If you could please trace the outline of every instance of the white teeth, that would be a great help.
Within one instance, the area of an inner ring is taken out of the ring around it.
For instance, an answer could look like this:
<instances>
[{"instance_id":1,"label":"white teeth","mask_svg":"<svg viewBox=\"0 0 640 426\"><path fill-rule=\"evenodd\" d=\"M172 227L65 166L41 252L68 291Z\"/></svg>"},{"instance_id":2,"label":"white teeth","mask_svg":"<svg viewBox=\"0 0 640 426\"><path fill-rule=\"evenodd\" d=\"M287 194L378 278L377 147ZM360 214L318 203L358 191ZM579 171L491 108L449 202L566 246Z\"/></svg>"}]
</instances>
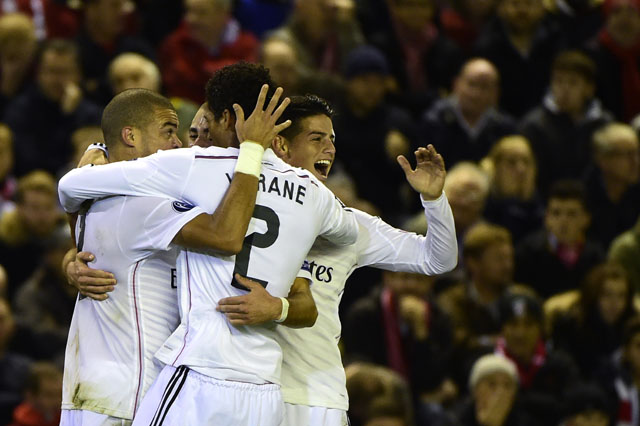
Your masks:
<instances>
[{"instance_id":1,"label":"white teeth","mask_svg":"<svg viewBox=\"0 0 640 426\"><path fill-rule=\"evenodd\" d=\"M331 164L331 161L329 160L320 160L315 163L315 164L322 165L327 165L327 166Z\"/></svg>"}]
</instances>

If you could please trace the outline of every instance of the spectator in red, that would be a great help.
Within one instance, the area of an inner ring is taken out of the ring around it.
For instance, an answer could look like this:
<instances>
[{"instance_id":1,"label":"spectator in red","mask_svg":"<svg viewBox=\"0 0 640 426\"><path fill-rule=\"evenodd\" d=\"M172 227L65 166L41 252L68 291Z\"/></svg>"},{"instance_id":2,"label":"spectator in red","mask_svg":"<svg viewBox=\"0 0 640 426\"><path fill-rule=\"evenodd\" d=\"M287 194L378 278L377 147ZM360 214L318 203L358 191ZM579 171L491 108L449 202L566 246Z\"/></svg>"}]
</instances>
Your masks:
<instances>
[{"instance_id":1,"label":"spectator in red","mask_svg":"<svg viewBox=\"0 0 640 426\"><path fill-rule=\"evenodd\" d=\"M185 17L180 27L168 36L160 46L159 55L163 80L169 96L186 98L198 104L204 101L204 88L208 80L215 71L225 66L241 61L255 62L258 56L258 42L253 35L242 30L231 14L231 0L187 0Z\"/></svg>"},{"instance_id":2,"label":"spectator in red","mask_svg":"<svg viewBox=\"0 0 640 426\"><path fill-rule=\"evenodd\" d=\"M25 401L15 409L12 426L57 426L60 421L60 404L62 388L62 373L59 368L52 364L45 362L32 364L27 382Z\"/></svg>"},{"instance_id":3,"label":"spectator in red","mask_svg":"<svg viewBox=\"0 0 640 426\"><path fill-rule=\"evenodd\" d=\"M450 5L443 8L440 13L440 20L442 28L446 35L454 41L466 52L470 51L480 31L493 15L498 2L495 0L452 0Z\"/></svg>"},{"instance_id":4,"label":"spectator in red","mask_svg":"<svg viewBox=\"0 0 640 426\"><path fill-rule=\"evenodd\" d=\"M36 27L36 33L39 40L54 38L69 38L73 37L77 34L79 27L79 15L78 11L71 8L66 4L71 2L53 0L8 0L0 2L0 13L5 14L18 12L23 13L32 18Z\"/></svg>"},{"instance_id":5,"label":"spectator in red","mask_svg":"<svg viewBox=\"0 0 640 426\"><path fill-rule=\"evenodd\" d=\"M599 33L594 43L595 56L598 62L599 75L598 86L598 95L602 100L606 108L614 112L617 118L627 122L640 112L640 0L606 0L603 5L603 11L606 19L604 28Z\"/></svg>"}]
</instances>

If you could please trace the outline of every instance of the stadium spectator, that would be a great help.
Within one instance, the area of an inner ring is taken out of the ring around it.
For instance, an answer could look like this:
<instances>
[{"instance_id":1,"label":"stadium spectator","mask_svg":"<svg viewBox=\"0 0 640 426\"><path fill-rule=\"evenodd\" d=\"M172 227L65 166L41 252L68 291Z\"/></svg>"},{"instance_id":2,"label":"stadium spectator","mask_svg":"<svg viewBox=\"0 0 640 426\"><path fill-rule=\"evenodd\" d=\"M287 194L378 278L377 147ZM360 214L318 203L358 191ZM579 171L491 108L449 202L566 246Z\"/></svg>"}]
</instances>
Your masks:
<instances>
[{"instance_id":1,"label":"stadium spectator","mask_svg":"<svg viewBox=\"0 0 640 426\"><path fill-rule=\"evenodd\" d=\"M68 227L58 207L56 186L54 178L46 172L40 171L35 171L19 179L16 197L16 210L5 213L0 220L0 257L7 271L9 279L8 297L12 299L19 285L24 282L40 263L43 252L43 245L48 238L55 238L56 229Z\"/></svg>"},{"instance_id":2,"label":"stadium spectator","mask_svg":"<svg viewBox=\"0 0 640 426\"><path fill-rule=\"evenodd\" d=\"M10 13L0 17L0 116L4 115L6 106L12 98L23 92L30 83L33 77L33 70L36 53L37 42L34 24L28 16L18 13Z\"/></svg>"},{"instance_id":3,"label":"stadium spectator","mask_svg":"<svg viewBox=\"0 0 640 426\"><path fill-rule=\"evenodd\" d=\"M640 60L640 0L606 0L602 7L605 18L605 24L589 47L598 65L598 95L607 109L613 112L617 119L626 122L630 120L640 112L640 72L637 65Z\"/></svg>"},{"instance_id":4,"label":"stadium spectator","mask_svg":"<svg viewBox=\"0 0 640 426\"><path fill-rule=\"evenodd\" d=\"M496 66L501 76L501 94L500 105L503 110L517 118L521 117L538 103L548 83L550 66L555 53L558 48L558 36L557 29L550 21L545 19L546 14L542 0L499 0L497 11L497 19L486 27L484 32L480 35L474 49L475 55L486 58Z\"/></svg>"},{"instance_id":5,"label":"stadium spectator","mask_svg":"<svg viewBox=\"0 0 640 426\"><path fill-rule=\"evenodd\" d=\"M364 361L386 366L408 380L415 398L420 399L422 395L435 392L443 386L449 371L448 364L453 342L451 325L447 317L430 298L433 278L423 275L399 272L383 271L383 285L374 289L368 296L357 301L347 313L343 330L345 356L352 361Z\"/></svg>"},{"instance_id":6,"label":"stadium spectator","mask_svg":"<svg viewBox=\"0 0 640 426\"><path fill-rule=\"evenodd\" d=\"M159 69L151 60L139 54L128 52L119 55L112 60L108 68L108 78L113 95L116 95L127 89L136 88L141 88L151 90L159 93L161 89L161 78Z\"/></svg>"},{"instance_id":7,"label":"stadium spectator","mask_svg":"<svg viewBox=\"0 0 640 426\"><path fill-rule=\"evenodd\" d=\"M623 266L632 284L632 287L636 293L640 290L640 262L636 261L640 258L640 215L638 219L633 227L619 235L612 243L609 248L608 257L611 260Z\"/></svg>"},{"instance_id":8,"label":"stadium spectator","mask_svg":"<svg viewBox=\"0 0 640 426\"><path fill-rule=\"evenodd\" d=\"M525 237L516 249L515 281L530 285L541 297L546 298L564 291L577 289L590 268L604 259L604 254L600 245L587 238L586 232L590 222L590 214L586 204L586 196L584 187L579 181L560 181L552 186L546 208L543 228Z\"/></svg>"},{"instance_id":9,"label":"stadium spectator","mask_svg":"<svg viewBox=\"0 0 640 426\"><path fill-rule=\"evenodd\" d=\"M466 54L470 52L478 36L486 24L493 18L498 1L496 0L454 0L447 4L441 9L439 19L443 32L459 46Z\"/></svg>"},{"instance_id":10,"label":"stadium spectator","mask_svg":"<svg viewBox=\"0 0 640 426\"><path fill-rule=\"evenodd\" d=\"M389 28L380 29L369 37L369 41L383 52L390 62L391 72L397 83L397 101L407 108L417 117L442 93L450 90L453 77L457 75L463 61L463 53L453 42L441 34L434 23L435 0L394 0L388 1L391 24Z\"/></svg>"},{"instance_id":11,"label":"stadium spectator","mask_svg":"<svg viewBox=\"0 0 640 426\"><path fill-rule=\"evenodd\" d=\"M4 212L12 210L15 206L12 201L16 188L16 181L13 175L12 171L14 163L13 144L13 134L7 125L0 123L0 218Z\"/></svg>"},{"instance_id":12,"label":"stadium spectator","mask_svg":"<svg viewBox=\"0 0 640 426\"><path fill-rule=\"evenodd\" d=\"M603 0L549 0L544 3L550 15L559 25L562 30L562 36L568 48L581 48L597 35L604 23L604 18L601 11Z\"/></svg>"},{"instance_id":13,"label":"stadium spectator","mask_svg":"<svg viewBox=\"0 0 640 426\"><path fill-rule=\"evenodd\" d=\"M37 83L9 104L5 116L5 121L14 133L15 172L18 177L36 169L43 169L54 175L67 164L72 152L70 140L71 134L76 128L89 124L99 124L101 111L99 107L85 99L80 88L80 71L76 46L69 41L54 40L46 43L41 50L37 72Z\"/></svg>"},{"instance_id":14,"label":"stadium spectator","mask_svg":"<svg viewBox=\"0 0 640 426\"><path fill-rule=\"evenodd\" d=\"M561 424L568 426L609 426L612 412L611 403L603 389L592 383L586 383L584 384L579 384L567 390L563 396L563 407L561 410Z\"/></svg>"},{"instance_id":15,"label":"stadium spectator","mask_svg":"<svg viewBox=\"0 0 640 426\"><path fill-rule=\"evenodd\" d=\"M25 400L15 410L13 414L13 422L10 426L57 426L60 422L60 395L62 391L62 372L59 367L47 362L40 362L32 365L30 369L25 392Z\"/></svg>"},{"instance_id":16,"label":"stadium spectator","mask_svg":"<svg viewBox=\"0 0 640 426\"><path fill-rule=\"evenodd\" d=\"M6 298L7 291L8 285L8 279L7 274L5 269L1 264L0 267L0 298Z\"/></svg>"},{"instance_id":17,"label":"stadium spectator","mask_svg":"<svg viewBox=\"0 0 640 426\"><path fill-rule=\"evenodd\" d=\"M81 69L84 80L84 86L88 96L95 102L103 106L111 99L111 93L109 89L107 73L109 62L118 55L125 52L135 52L155 60L154 50L145 40L127 34L125 28L127 9L125 0L84 0L83 5L83 27L76 40L78 47Z\"/></svg>"},{"instance_id":18,"label":"stadium spectator","mask_svg":"<svg viewBox=\"0 0 640 426\"><path fill-rule=\"evenodd\" d=\"M594 98L596 70L594 62L586 55L578 51L565 51L555 57L551 70L550 90L539 105L526 116L521 124L521 131L530 141L538 164L544 164L538 175L538 187L543 195L547 195L551 183L559 179L579 179L583 177L588 167L592 164L591 141L594 134L600 127L612 121L612 115L603 109L599 100Z\"/></svg>"},{"instance_id":19,"label":"stadium spectator","mask_svg":"<svg viewBox=\"0 0 640 426\"><path fill-rule=\"evenodd\" d=\"M486 159L482 161L482 165L491 177L491 187L485 210L484 216L488 221L505 227L510 231L515 245L526 235L541 226L544 211L542 203L536 190L536 181L537 165L528 140L521 136L508 136L501 139L494 145Z\"/></svg>"},{"instance_id":20,"label":"stadium spectator","mask_svg":"<svg viewBox=\"0 0 640 426\"><path fill-rule=\"evenodd\" d=\"M368 46L362 46L354 49L348 56L345 64L346 92L344 97L336 106L336 116L333 121L335 132L340 142L340 162L356 183L358 194L375 205L381 212L384 219L393 224L413 210L415 199L407 187L407 199L400 188L406 186L405 176L396 161L397 155L407 155L415 137L415 131L410 115L404 110L388 103L385 99L385 90L384 80L388 73L388 63L382 54L375 48Z\"/></svg>"},{"instance_id":21,"label":"stadium spectator","mask_svg":"<svg viewBox=\"0 0 640 426\"><path fill-rule=\"evenodd\" d=\"M512 119L497 110L500 77L496 68L487 60L476 58L467 62L454 82L452 95L435 103L425 114L422 119L421 135L423 145L431 143L446 160L449 168L462 160L478 162L486 155L497 140L515 131L515 124Z\"/></svg>"},{"instance_id":22,"label":"stadium spectator","mask_svg":"<svg viewBox=\"0 0 640 426\"><path fill-rule=\"evenodd\" d=\"M204 99L204 88L208 80L214 72L223 67L241 61L256 61L258 54L258 42L253 35L243 30L231 14L232 0L186 0L185 5L185 13L183 21L177 29L167 36L159 48L160 67L167 94L171 97L181 97L200 105Z\"/></svg>"},{"instance_id":23,"label":"stadium spectator","mask_svg":"<svg viewBox=\"0 0 640 426\"><path fill-rule=\"evenodd\" d=\"M635 292L624 270L621 266L611 263L597 265L589 273L583 283L577 300L568 308L567 312L558 316L554 322L552 336L554 347L561 349L571 355L580 369L583 377L591 379L598 368L618 350L622 343L622 338L625 324L630 318L638 313L633 304L633 300Z\"/></svg>"},{"instance_id":24,"label":"stadium spectator","mask_svg":"<svg viewBox=\"0 0 640 426\"><path fill-rule=\"evenodd\" d=\"M633 226L640 213L640 145L637 134L630 126L620 123L612 123L595 133L593 140L595 167L587 178L588 192L588 204L592 217L589 233L596 240L606 249L615 237Z\"/></svg>"}]
</instances>

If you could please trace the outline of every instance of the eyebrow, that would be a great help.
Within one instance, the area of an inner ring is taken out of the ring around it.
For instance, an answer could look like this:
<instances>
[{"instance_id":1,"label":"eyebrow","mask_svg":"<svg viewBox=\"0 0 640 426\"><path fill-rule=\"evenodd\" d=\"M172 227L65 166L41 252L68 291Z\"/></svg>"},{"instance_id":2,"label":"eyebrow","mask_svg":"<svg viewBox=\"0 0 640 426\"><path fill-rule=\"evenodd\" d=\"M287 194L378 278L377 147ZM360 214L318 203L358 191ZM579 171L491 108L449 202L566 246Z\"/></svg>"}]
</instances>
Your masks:
<instances>
[{"instance_id":1,"label":"eyebrow","mask_svg":"<svg viewBox=\"0 0 640 426\"><path fill-rule=\"evenodd\" d=\"M168 126L173 127L177 129L178 127L177 123L173 122L166 121L168 122L164 122L161 127L165 127Z\"/></svg>"},{"instance_id":2,"label":"eyebrow","mask_svg":"<svg viewBox=\"0 0 640 426\"><path fill-rule=\"evenodd\" d=\"M319 135L324 137L328 135L327 133L319 131L311 131L309 134L309 136ZM332 134L328 136L330 137L330 139L334 140L336 135Z\"/></svg>"}]
</instances>

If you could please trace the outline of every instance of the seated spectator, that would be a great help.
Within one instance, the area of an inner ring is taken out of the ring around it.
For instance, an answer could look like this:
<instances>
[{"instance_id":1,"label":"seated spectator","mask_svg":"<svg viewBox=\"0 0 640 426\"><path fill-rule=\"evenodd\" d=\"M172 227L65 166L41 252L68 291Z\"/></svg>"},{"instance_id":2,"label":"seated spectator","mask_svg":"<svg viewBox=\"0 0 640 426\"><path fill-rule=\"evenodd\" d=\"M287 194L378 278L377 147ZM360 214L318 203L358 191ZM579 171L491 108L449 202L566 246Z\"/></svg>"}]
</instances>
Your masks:
<instances>
[{"instance_id":1,"label":"seated spectator","mask_svg":"<svg viewBox=\"0 0 640 426\"><path fill-rule=\"evenodd\" d=\"M615 237L633 226L640 214L640 145L637 135L630 126L620 123L611 123L596 133L593 140L595 167L587 178L589 208L592 215L592 222L589 230L591 237L600 242L603 247L607 248Z\"/></svg>"},{"instance_id":2,"label":"seated spectator","mask_svg":"<svg viewBox=\"0 0 640 426\"><path fill-rule=\"evenodd\" d=\"M126 0L84 0L83 5L83 27L76 40L78 47L82 74L85 81L85 88L89 97L95 102L103 106L111 99L107 75L108 66L112 59L124 52L133 52L141 54L151 59L155 59L153 48L143 39L126 34L125 30L126 16Z\"/></svg>"},{"instance_id":3,"label":"seated spectator","mask_svg":"<svg viewBox=\"0 0 640 426\"><path fill-rule=\"evenodd\" d=\"M353 426L363 426L372 413L374 406L379 400L392 401L394 405L403 407L404 419L406 423L412 424L413 412L410 391L405 380L388 368L366 363L357 362L347 365L345 369L346 377L346 385L349 396L349 420Z\"/></svg>"},{"instance_id":4,"label":"seated spectator","mask_svg":"<svg viewBox=\"0 0 640 426\"><path fill-rule=\"evenodd\" d=\"M537 297L522 293L506 295L499 301L499 309L501 325L501 332L495 348L495 353L506 357L515 363L518 372L522 407L533 424L543 426L557 423L561 406L559 402L565 390L578 380L578 370L570 357L561 352L551 350L545 341L543 333L544 318L541 304Z\"/></svg>"},{"instance_id":5,"label":"seated spectator","mask_svg":"<svg viewBox=\"0 0 640 426\"><path fill-rule=\"evenodd\" d=\"M0 424L10 424L15 407L19 405L23 398L23 393L28 377L30 362L27 358L14 352L10 348L12 339L15 332L15 324L9 303L6 299L0 298Z\"/></svg>"},{"instance_id":6,"label":"seated spectator","mask_svg":"<svg viewBox=\"0 0 640 426\"><path fill-rule=\"evenodd\" d=\"M16 207L12 201L16 188L16 181L12 173L14 163L13 144L13 134L9 128L4 124L0 123L0 219L4 212L12 210Z\"/></svg>"},{"instance_id":7,"label":"seated spectator","mask_svg":"<svg viewBox=\"0 0 640 426\"><path fill-rule=\"evenodd\" d=\"M20 13L10 13L0 17L0 116L4 116L6 107L11 99L22 93L31 82L33 75L33 70L36 54L37 42L34 24L29 17Z\"/></svg>"},{"instance_id":8,"label":"seated spectator","mask_svg":"<svg viewBox=\"0 0 640 426\"><path fill-rule=\"evenodd\" d=\"M563 407L561 410L561 425L568 426L609 426L612 413L611 402L604 391L600 387L590 383L577 385L568 390L563 397L562 402Z\"/></svg>"},{"instance_id":9,"label":"seated spectator","mask_svg":"<svg viewBox=\"0 0 640 426\"><path fill-rule=\"evenodd\" d=\"M476 58L467 62L454 82L452 95L435 103L423 116L421 129L422 145L433 144L446 161L449 168L460 161L479 161L488 154L493 144L499 139L515 132L515 125L512 119L503 114L496 109L499 95L499 74L495 67L484 59Z\"/></svg>"},{"instance_id":10,"label":"seated spectator","mask_svg":"<svg viewBox=\"0 0 640 426\"><path fill-rule=\"evenodd\" d=\"M447 317L429 297L433 278L423 275L399 272L383 271L383 286L375 288L370 295L355 302L347 313L343 329L343 337L345 357L349 360L371 362L388 367L408 380L415 398L434 392L442 386L448 376L448 360L452 346L452 332L450 323Z\"/></svg>"},{"instance_id":11,"label":"seated spectator","mask_svg":"<svg viewBox=\"0 0 640 426\"><path fill-rule=\"evenodd\" d=\"M160 69L168 96L185 98L199 105L204 101L204 87L213 73L223 67L241 61L256 62L258 52L258 42L253 35L242 30L231 14L232 0L188 0L184 3L186 8L183 23L163 41L159 49Z\"/></svg>"},{"instance_id":12,"label":"seated spectator","mask_svg":"<svg viewBox=\"0 0 640 426\"><path fill-rule=\"evenodd\" d=\"M415 131L410 115L404 110L389 104L385 99L386 90L384 81L388 73L388 63L382 54L375 48L368 46L362 46L353 50L347 58L345 71L346 89L344 97L336 106L336 114L333 124L340 148L339 162L356 183L358 194L375 205L381 211L383 219L391 223L397 223L402 216L412 212L417 199L407 190L400 189L407 186L404 173L397 163L397 155L407 155L415 138Z\"/></svg>"},{"instance_id":13,"label":"seated spectator","mask_svg":"<svg viewBox=\"0 0 640 426\"><path fill-rule=\"evenodd\" d=\"M605 23L595 39L590 43L590 47L598 66L598 96L608 110L612 111L618 120L628 122L640 112L640 72L638 66L640 59L640 0L605 0L602 8L605 18Z\"/></svg>"},{"instance_id":14,"label":"seated spectator","mask_svg":"<svg viewBox=\"0 0 640 426\"><path fill-rule=\"evenodd\" d=\"M566 51L555 57L551 70L550 92L545 96L543 103L528 114L521 124L521 131L530 141L538 164L543 164L538 177L538 187L542 194L546 195L552 182L561 179L579 179L583 177L588 167L592 164L591 143L594 134L598 129L612 120L611 114L603 110L598 99L594 99L596 70L595 65L591 59L579 51Z\"/></svg>"},{"instance_id":15,"label":"seated spectator","mask_svg":"<svg viewBox=\"0 0 640 426\"><path fill-rule=\"evenodd\" d=\"M59 38L72 38L77 34L80 22L80 14L77 8L77 3L54 0L8 0L0 3L0 11L4 14L8 14L18 12L26 15L34 21L37 38L41 41L46 39Z\"/></svg>"},{"instance_id":16,"label":"seated spectator","mask_svg":"<svg viewBox=\"0 0 640 426\"><path fill-rule=\"evenodd\" d=\"M86 127L81 127L74 131L71 137L71 141L73 146L73 151L74 153L68 167L69 170L73 168L77 167L88 146L93 143L99 142L104 144L104 136L100 126L84 126Z\"/></svg>"},{"instance_id":17,"label":"seated spectator","mask_svg":"<svg viewBox=\"0 0 640 426\"><path fill-rule=\"evenodd\" d=\"M481 31L494 15L498 0L454 0L442 8L440 14L440 24L444 33L458 45L464 52L469 53Z\"/></svg>"},{"instance_id":18,"label":"seated spectator","mask_svg":"<svg viewBox=\"0 0 640 426\"><path fill-rule=\"evenodd\" d=\"M597 35L604 23L604 19L602 15L601 8L603 0L550 0L544 3L553 19L558 22L559 26L563 29L563 37L568 48L579 48L588 43L591 39Z\"/></svg>"},{"instance_id":19,"label":"seated spectator","mask_svg":"<svg viewBox=\"0 0 640 426\"><path fill-rule=\"evenodd\" d=\"M625 269L635 293L640 291L640 262L637 261L640 259L640 215L634 226L616 238L609 247L608 259L621 265Z\"/></svg>"},{"instance_id":20,"label":"seated spectator","mask_svg":"<svg viewBox=\"0 0 640 426\"><path fill-rule=\"evenodd\" d=\"M542 0L498 0L497 20L488 25L479 37L474 50L475 55L486 58L496 66L500 74L501 98L499 104L504 111L519 119L539 102L540 96L548 86L550 65L558 45L558 31L550 21L545 19L546 14Z\"/></svg>"},{"instance_id":21,"label":"seated spectator","mask_svg":"<svg viewBox=\"0 0 640 426\"><path fill-rule=\"evenodd\" d=\"M560 181L552 186L545 211L544 227L524 238L516 249L515 281L530 285L543 299L568 290L577 289L591 267L604 259L602 247L588 238L586 232L590 222L590 214L586 204L585 189L579 181Z\"/></svg>"},{"instance_id":22,"label":"seated spectator","mask_svg":"<svg viewBox=\"0 0 640 426\"><path fill-rule=\"evenodd\" d=\"M53 40L46 43L41 50L37 71L36 84L10 103L5 116L5 121L14 133L15 172L18 177L36 169L43 169L54 175L66 165L71 156L72 150L70 139L72 132L79 127L89 124L100 124L101 109L85 99L80 88L80 73L78 53L75 45L67 41Z\"/></svg>"},{"instance_id":23,"label":"seated spectator","mask_svg":"<svg viewBox=\"0 0 640 426\"><path fill-rule=\"evenodd\" d=\"M516 367L512 361L500 355L488 354L480 358L474 363L469 378L470 398L464 401L455 411L453 419L438 424L438 426L525 426L529 424L516 403L516 399L518 391L518 376Z\"/></svg>"},{"instance_id":24,"label":"seated spectator","mask_svg":"<svg viewBox=\"0 0 640 426\"><path fill-rule=\"evenodd\" d=\"M481 223L470 229L465 238L463 248L464 266L468 276L467 280L456 284L442 292L438 297L437 303L450 317L453 325L455 349L452 365L455 369L455 377L458 383L463 385L469 368L478 356L489 351L494 347L499 330L499 319L497 309L499 299L507 290L512 283L513 267L513 248L509 232L503 227Z\"/></svg>"},{"instance_id":25,"label":"seated spectator","mask_svg":"<svg viewBox=\"0 0 640 426\"><path fill-rule=\"evenodd\" d=\"M15 410L13 414L13 422L10 426L58 426L60 422L61 411L60 404L61 399L63 374L59 367L46 362L39 362L31 366L25 392L25 400Z\"/></svg>"},{"instance_id":26,"label":"seated spectator","mask_svg":"<svg viewBox=\"0 0 640 426\"><path fill-rule=\"evenodd\" d=\"M40 171L35 171L19 179L16 197L16 209L3 215L0 219L0 257L7 271L9 279L8 297L12 300L19 285L24 282L40 263L43 255L43 245L48 238L55 238L57 229L68 227L58 207L58 195L54 178L46 172Z\"/></svg>"},{"instance_id":27,"label":"seated spectator","mask_svg":"<svg viewBox=\"0 0 640 426\"><path fill-rule=\"evenodd\" d=\"M77 296L77 290L68 284L60 266L66 253L72 246L72 242L68 228L59 228L58 234L47 239L44 248L43 261L27 280L16 292L13 304L16 322L34 336L34 342L28 349L27 355L34 359L63 360L69 328L74 309Z\"/></svg>"},{"instance_id":28,"label":"seated spectator","mask_svg":"<svg viewBox=\"0 0 640 426\"><path fill-rule=\"evenodd\" d=\"M406 418L405 407L401 404L391 398L377 398L372 401L367 418L366 422L363 426L410 426L410 424Z\"/></svg>"},{"instance_id":29,"label":"seated spectator","mask_svg":"<svg viewBox=\"0 0 640 426\"><path fill-rule=\"evenodd\" d=\"M625 323L633 316L638 313L633 304L634 290L623 269L618 265L609 263L596 266L587 276L582 286L578 300L571 306L565 314L560 314L554 322L552 336L555 347L563 350L572 356L581 371L583 377L590 378L600 365L609 359L622 344L622 337Z\"/></svg>"},{"instance_id":30,"label":"seated spectator","mask_svg":"<svg viewBox=\"0 0 640 426\"><path fill-rule=\"evenodd\" d=\"M128 52L119 55L113 59L109 65L108 70L108 77L111 89L114 96L128 89L137 88L141 88L151 90L155 92L160 92L161 86L161 79L160 72L155 63L140 54Z\"/></svg>"},{"instance_id":31,"label":"seated spectator","mask_svg":"<svg viewBox=\"0 0 640 426\"><path fill-rule=\"evenodd\" d=\"M392 0L387 2L389 7L390 27L380 29L369 37L369 41L383 52L391 65L391 72L396 81L397 87L396 101L409 109L416 118L430 106L431 101L442 93L450 91L453 77L457 75L464 59L462 51L450 40L439 32L434 22L436 2L432 0Z\"/></svg>"},{"instance_id":32,"label":"seated spectator","mask_svg":"<svg viewBox=\"0 0 640 426\"><path fill-rule=\"evenodd\" d=\"M300 63L295 48L286 41L276 38L272 38L263 42L260 52L260 62L268 69L275 84L282 87L286 96L307 94L312 93L332 103L338 100L343 90L343 82L339 76L320 71L315 71L305 67Z\"/></svg>"},{"instance_id":33,"label":"seated spectator","mask_svg":"<svg viewBox=\"0 0 640 426\"><path fill-rule=\"evenodd\" d=\"M0 266L0 298L6 298L8 285L8 279L7 275L6 270L1 264Z\"/></svg>"},{"instance_id":34,"label":"seated spectator","mask_svg":"<svg viewBox=\"0 0 640 426\"><path fill-rule=\"evenodd\" d=\"M640 318L634 316L625 326L625 330L623 334L623 343L621 356L612 359L607 368L602 369L599 375L599 383L606 391L613 404L613 423L618 426L635 425L640 423L640 403L637 396L639 391L638 379L640 375Z\"/></svg>"},{"instance_id":35,"label":"seated spectator","mask_svg":"<svg viewBox=\"0 0 640 426\"><path fill-rule=\"evenodd\" d=\"M491 177L491 188L484 213L484 217L490 222L506 227L510 232L516 245L525 235L541 227L543 215L543 205L537 193L535 184L537 171L536 162L527 139L521 136L508 136L501 139L494 145L486 159L482 161L482 165Z\"/></svg>"},{"instance_id":36,"label":"seated spectator","mask_svg":"<svg viewBox=\"0 0 640 426\"><path fill-rule=\"evenodd\" d=\"M269 41L275 39L283 41L292 46L302 67L314 71L323 71L329 73L339 73L342 69L347 56L352 49L365 42L355 15L355 5L353 0L348 0L339 2L323 0L293 0L293 8L288 21L284 26L266 34L265 40Z\"/></svg>"}]
</instances>

